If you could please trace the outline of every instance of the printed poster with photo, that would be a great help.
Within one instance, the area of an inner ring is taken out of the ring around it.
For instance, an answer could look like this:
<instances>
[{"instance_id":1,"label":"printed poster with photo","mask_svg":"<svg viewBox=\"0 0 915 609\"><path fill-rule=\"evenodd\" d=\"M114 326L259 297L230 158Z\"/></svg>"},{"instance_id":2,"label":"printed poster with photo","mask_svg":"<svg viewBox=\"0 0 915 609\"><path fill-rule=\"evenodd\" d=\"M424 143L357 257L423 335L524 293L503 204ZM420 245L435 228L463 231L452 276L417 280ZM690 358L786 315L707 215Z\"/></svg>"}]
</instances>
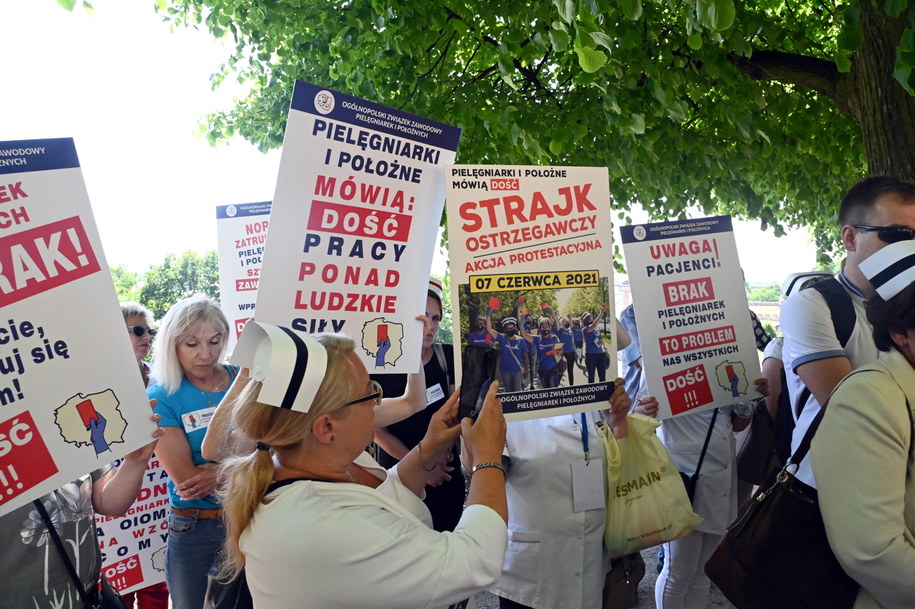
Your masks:
<instances>
[{"instance_id":1,"label":"printed poster with photo","mask_svg":"<svg viewBox=\"0 0 915 609\"><path fill-rule=\"evenodd\" d=\"M143 484L133 504L122 517L110 517L96 514L95 518L99 544L102 555L102 572L111 584L122 594L132 592L165 581L164 555L167 546L169 502L167 490L167 475L158 460L154 457L148 462Z\"/></svg>"},{"instance_id":2,"label":"printed poster with photo","mask_svg":"<svg viewBox=\"0 0 915 609\"><path fill-rule=\"evenodd\" d=\"M155 426L100 241L72 138L0 142L0 351L0 515L14 509L116 459L151 441Z\"/></svg>"},{"instance_id":3,"label":"printed poster with photo","mask_svg":"<svg viewBox=\"0 0 915 609\"><path fill-rule=\"evenodd\" d=\"M607 168L462 165L449 165L446 170L448 218L456 373L461 380L464 366L474 375L486 361L494 358L506 420L520 420L605 409L616 373L616 332L614 306L610 291L613 282L611 214Z\"/></svg>"},{"instance_id":4,"label":"printed poster with photo","mask_svg":"<svg viewBox=\"0 0 915 609\"><path fill-rule=\"evenodd\" d=\"M761 372L731 220L728 215L698 219L636 225L621 227L621 236L631 288L649 394L656 396L660 404L659 419L728 405L760 396L753 385Z\"/></svg>"},{"instance_id":5,"label":"printed poster with photo","mask_svg":"<svg viewBox=\"0 0 915 609\"><path fill-rule=\"evenodd\" d=\"M334 91L299 81L294 88L261 272L257 302L257 319L307 332L339 332L355 340L358 354L370 373L409 373L418 370L421 347L422 324L414 318L425 310L426 293L444 200L444 164L454 161L460 129Z\"/></svg>"},{"instance_id":6,"label":"printed poster with photo","mask_svg":"<svg viewBox=\"0 0 915 609\"><path fill-rule=\"evenodd\" d=\"M217 206L216 210L217 224L217 249L220 283L220 306L233 330L228 338L228 353L231 353L245 324L254 314L261 265L272 202L263 202Z\"/></svg>"}]
</instances>

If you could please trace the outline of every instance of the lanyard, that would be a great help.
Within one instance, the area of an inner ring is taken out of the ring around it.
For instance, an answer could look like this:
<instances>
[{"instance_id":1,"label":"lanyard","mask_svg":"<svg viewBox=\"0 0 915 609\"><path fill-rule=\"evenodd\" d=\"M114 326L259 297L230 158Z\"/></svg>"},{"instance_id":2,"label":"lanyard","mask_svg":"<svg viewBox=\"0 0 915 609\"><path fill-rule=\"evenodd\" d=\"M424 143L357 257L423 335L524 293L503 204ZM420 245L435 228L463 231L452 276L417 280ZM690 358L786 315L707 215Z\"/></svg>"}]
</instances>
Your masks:
<instances>
[{"instance_id":1,"label":"lanyard","mask_svg":"<svg viewBox=\"0 0 915 609\"><path fill-rule=\"evenodd\" d=\"M590 462L589 453L588 431L586 414L581 412L581 428L582 444L586 463Z\"/></svg>"}]
</instances>

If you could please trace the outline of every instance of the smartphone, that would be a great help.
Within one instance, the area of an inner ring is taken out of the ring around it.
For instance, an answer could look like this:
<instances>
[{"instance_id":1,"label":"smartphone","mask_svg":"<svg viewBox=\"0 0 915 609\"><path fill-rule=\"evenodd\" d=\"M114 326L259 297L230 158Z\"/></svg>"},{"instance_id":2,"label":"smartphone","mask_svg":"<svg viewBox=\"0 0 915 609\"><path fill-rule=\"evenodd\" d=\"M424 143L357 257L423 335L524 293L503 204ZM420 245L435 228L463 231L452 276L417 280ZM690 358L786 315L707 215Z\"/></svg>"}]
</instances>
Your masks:
<instances>
[{"instance_id":1,"label":"smartphone","mask_svg":"<svg viewBox=\"0 0 915 609\"><path fill-rule=\"evenodd\" d=\"M498 355L494 349L486 349L481 357L479 353L480 347L469 347L465 349L462 365L462 378L458 417L459 421L466 417L476 418L481 409L490 385L495 378Z\"/></svg>"}]
</instances>

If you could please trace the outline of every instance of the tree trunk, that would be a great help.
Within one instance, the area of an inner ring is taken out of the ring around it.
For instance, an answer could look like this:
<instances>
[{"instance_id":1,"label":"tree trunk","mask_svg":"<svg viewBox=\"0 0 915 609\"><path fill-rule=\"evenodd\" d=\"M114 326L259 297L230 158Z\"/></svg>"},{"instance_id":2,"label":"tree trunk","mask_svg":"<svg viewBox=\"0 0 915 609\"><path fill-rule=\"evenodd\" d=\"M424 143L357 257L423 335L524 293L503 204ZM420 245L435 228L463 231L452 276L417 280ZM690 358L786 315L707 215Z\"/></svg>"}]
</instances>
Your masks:
<instances>
[{"instance_id":1,"label":"tree trunk","mask_svg":"<svg viewBox=\"0 0 915 609\"><path fill-rule=\"evenodd\" d=\"M851 72L840 80L837 99L843 111L847 112L859 125L871 175L887 175L900 178L915 179L915 99L893 78L895 51L904 28L903 19L891 19L885 13L881 1L878 6L867 0L860 1L863 42L853 57Z\"/></svg>"}]
</instances>

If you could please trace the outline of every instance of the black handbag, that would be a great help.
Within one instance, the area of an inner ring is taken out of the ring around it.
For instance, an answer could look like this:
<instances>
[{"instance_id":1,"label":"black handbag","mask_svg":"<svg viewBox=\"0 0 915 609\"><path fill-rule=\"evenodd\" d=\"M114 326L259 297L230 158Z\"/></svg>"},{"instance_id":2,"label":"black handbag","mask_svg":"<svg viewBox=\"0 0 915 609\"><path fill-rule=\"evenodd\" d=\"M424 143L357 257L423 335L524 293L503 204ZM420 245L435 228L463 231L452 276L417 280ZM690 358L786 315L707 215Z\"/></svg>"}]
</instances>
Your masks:
<instances>
[{"instance_id":1,"label":"black handbag","mask_svg":"<svg viewBox=\"0 0 915 609\"><path fill-rule=\"evenodd\" d=\"M96 589L91 592L85 590L76 570L69 557L57 532L53 522L44 505L40 499L36 499L33 503L45 524L48 533L54 543L82 600L85 609L127 609L126 605L118 592L104 576L100 576L101 592Z\"/></svg>"},{"instance_id":2,"label":"black handbag","mask_svg":"<svg viewBox=\"0 0 915 609\"><path fill-rule=\"evenodd\" d=\"M860 585L845 573L830 547L818 503L816 489L796 479L793 473L809 450L811 441L825 412L824 406L813 421L798 448L785 467L771 473L756 495L745 504L737 520L730 526L721 542L705 566L705 572L737 609L845 609L854 605Z\"/></svg>"}]
</instances>

